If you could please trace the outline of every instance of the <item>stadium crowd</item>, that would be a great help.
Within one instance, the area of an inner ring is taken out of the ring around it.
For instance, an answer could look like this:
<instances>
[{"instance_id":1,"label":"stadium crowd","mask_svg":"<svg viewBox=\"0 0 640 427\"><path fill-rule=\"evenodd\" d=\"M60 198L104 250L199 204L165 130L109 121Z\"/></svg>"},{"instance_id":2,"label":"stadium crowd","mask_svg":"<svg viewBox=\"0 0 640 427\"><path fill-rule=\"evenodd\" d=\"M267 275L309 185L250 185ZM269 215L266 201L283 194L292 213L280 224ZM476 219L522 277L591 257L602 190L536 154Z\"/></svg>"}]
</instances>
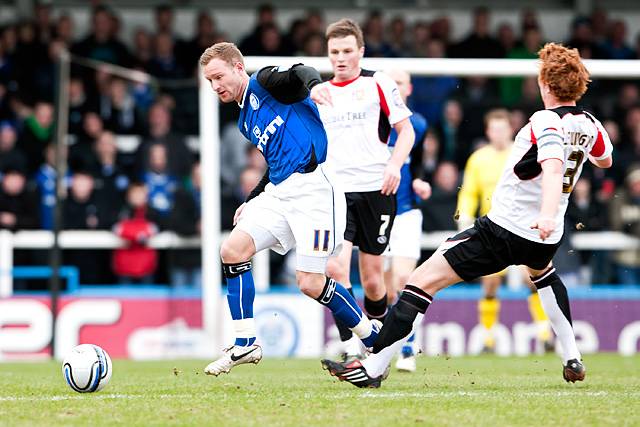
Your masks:
<instances>
[{"instance_id":1,"label":"stadium crowd","mask_svg":"<svg viewBox=\"0 0 640 427\"><path fill-rule=\"evenodd\" d=\"M186 236L200 233L200 178L197 152L187 144L187 135L198 135L196 74L199 54L208 46L228 38L217 30L215 18L209 10L198 13L192 39L180 39L173 29L174 9L166 5L155 8L155 29L136 28L131 43L122 41L122 25L117 12L99 4L92 10L89 34L75 34L73 17L46 4L38 4L30 20L3 23L0 34L0 229L51 229L54 194L54 131L55 61L62 47L73 53L69 119L67 195L63 216L65 229L110 230L131 241L131 247L109 253L102 251L66 251L64 263L79 265L82 283L170 282L179 287L199 282L199 252L182 250L158 253L144 244L158 230L171 230ZM426 117L430 127L424 142L423 169L433 188L433 196L422 204L425 231L456 229L454 217L462 170L470 153L484 143L484 115L494 107L509 108L513 130L523 127L531 113L542 107L535 78L442 77L414 77L410 107ZM613 168L604 171L586 167L569 207L567 232L616 230L640 237L640 85L635 81L594 80L581 105L601 117L615 147ZM406 15L388 16L379 11L371 11L362 24L366 46L365 55L386 57L533 58L546 39L534 10L522 10L520 27L500 23L494 33L489 10L480 7L472 12L472 23L465 38L453 41L450 21L445 14L430 21L410 21ZM265 4L258 9L255 27L236 43L246 55L326 56L325 22L322 12L311 10L291 22L286 32L277 26L275 8ZM259 152L246 143L234 125L237 107L222 107L222 227L230 230L234 211L263 175L264 163ZM588 16L576 16L564 44L578 48L583 58L618 59L640 59L640 33L629 46L625 22L611 18L600 8ZM640 251L590 254L568 250L557 265L568 272L592 271L591 277L580 277L576 282L640 284ZM131 82L86 59L101 61L149 73L157 79L151 83ZM47 264L45 256L34 251L18 251L15 264ZM126 151L117 143L121 135L138 135L136 148ZM282 265L273 269L273 283L284 282Z\"/></svg>"}]
</instances>

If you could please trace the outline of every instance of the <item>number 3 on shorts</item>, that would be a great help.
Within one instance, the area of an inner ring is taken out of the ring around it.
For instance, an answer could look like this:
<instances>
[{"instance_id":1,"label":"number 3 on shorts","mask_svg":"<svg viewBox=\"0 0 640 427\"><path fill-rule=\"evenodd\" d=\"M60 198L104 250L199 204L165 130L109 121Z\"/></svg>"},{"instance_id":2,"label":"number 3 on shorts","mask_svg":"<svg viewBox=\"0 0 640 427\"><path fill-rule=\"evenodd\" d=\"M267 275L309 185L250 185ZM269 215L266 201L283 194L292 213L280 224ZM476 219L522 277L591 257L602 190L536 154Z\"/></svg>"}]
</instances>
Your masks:
<instances>
[{"instance_id":1,"label":"number 3 on shorts","mask_svg":"<svg viewBox=\"0 0 640 427\"><path fill-rule=\"evenodd\" d=\"M390 215L381 215L380 219L381 219L382 222L379 231L379 236L385 235L387 227L388 227L390 220Z\"/></svg>"}]
</instances>

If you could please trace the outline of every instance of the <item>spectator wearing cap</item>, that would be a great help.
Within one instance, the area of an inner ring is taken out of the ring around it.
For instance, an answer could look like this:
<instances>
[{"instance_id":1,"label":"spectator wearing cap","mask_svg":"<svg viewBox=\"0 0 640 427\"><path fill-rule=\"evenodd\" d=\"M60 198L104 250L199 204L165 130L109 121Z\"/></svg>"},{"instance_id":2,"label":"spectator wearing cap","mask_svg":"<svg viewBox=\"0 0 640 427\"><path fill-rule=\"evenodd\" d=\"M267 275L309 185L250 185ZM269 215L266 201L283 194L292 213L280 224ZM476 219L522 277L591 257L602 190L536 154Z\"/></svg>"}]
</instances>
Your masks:
<instances>
[{"instance_id":1,"label":"spectator wearing cap","mask_svg":"<svg viewBox=\"0 0 640 427\"><path fill-rule=\"evenodd\" d=\"M615 231L620 231L628 235L636 237L640 237L640 165L635 164L630 168L625 181L625 187L618 191L617 197L613 198L609 206L609 217L611 229ZM618 281L622 284L631 285L636 285L640 284L640 249L629 249L627 250L617 251L614 256L617 268Z\"/></svg>"}]
</instances>

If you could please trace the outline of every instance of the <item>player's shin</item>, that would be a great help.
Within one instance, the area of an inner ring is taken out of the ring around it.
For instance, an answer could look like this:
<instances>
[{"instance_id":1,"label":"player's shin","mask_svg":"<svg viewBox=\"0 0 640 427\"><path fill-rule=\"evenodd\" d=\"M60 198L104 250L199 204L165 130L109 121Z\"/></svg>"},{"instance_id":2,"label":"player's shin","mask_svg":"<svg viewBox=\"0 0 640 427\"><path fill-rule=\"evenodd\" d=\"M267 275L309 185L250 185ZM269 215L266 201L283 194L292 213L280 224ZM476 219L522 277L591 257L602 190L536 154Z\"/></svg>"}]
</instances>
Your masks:
<instances>
[{"instance_id":1,"label":"player's shin","mask_svg":"<svg viewBox=\"0 0 640 427\"><path fill-rule=\"evenodd\" d=\"M377 336L378 330L366 316L362 312L352 294L339 284L332 279L327 278L324 288L321 294L317 299L320 303L330 309L335 319L339 321L362 340L363 344L367 347L371 347Z\"/></svg>"},{"instance_id":2,"label":"player's shin","mask_svg":"<svg viewBox=\"0 0 640 427\"><path fill-rule=\"evenodd\" d=\"M223 263L224 275L226 279L228 292L227 299L230 311L233 321L233 325L235 333L235 341L234 345L241 346L248 346L253 344L256 339L256 333L255 322L253 316L253 305L255 297L255 287L251 271L251 261L235 264L229 264Z\"/></svg>"},{"instance_id":3,"label":"player's shin","mask_svg":"<svg viewBox=\"0 0 640 427\"><path fill-rule=\"evenodd\" d=\"M362 363L369 375L375 377L382 375L394 356L408 340L422 320L426 311L432 300L431 296L417 287L408 284L404 289L398 301L389 312L385 323L378 336L373 348L374 354L367 358Z\"/></svg>"},{"instance_id":4,"label":"player's shin","mask_svg":"<svg viewBox=\"0 0 640 427\"><path fill-rule=\"evenodd\" d=\"M559 276L555 273L555 268L551 267L539 276L531 278L538 290L544 310L548 317L552 327L557 337L561 344L563 353L563 361L566 362L572 359L576 359L580 360L581 356L576 344L575 336L572 327L572 321L568 296L567 291Z\"/></svg>"},{"instance_id":5,"label":"player's shin","mask_svg":"<svg viewBox=\"0 0 640 427\"><path fill-rule=\"evenodd\" d=\"M343 342L347 341L352 338L353 334L350 328L343 322L332 312L333 317L337 328L339 332L340 340ZM348 288L345 288L350 295L355 299L352 286Z\"/></svg>"}]
</instances>

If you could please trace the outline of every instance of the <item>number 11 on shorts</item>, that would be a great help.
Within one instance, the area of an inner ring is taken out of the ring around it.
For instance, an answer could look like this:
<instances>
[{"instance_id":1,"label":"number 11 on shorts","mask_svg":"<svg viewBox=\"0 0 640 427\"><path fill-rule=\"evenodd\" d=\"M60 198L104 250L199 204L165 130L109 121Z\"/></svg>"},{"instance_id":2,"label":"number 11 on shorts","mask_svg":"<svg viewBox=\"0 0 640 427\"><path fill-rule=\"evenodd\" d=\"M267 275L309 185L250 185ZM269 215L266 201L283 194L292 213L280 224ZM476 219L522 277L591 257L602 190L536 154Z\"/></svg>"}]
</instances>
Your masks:
<instances>
[{"instance_id":1,"label":"number 11 on shorts","mask_svg":"<svg viewBox=\"0 0 640 427\"><path fill-rule=\"evenodd\" d=\"M314 251L318 251L322 250L324 252L328 251L330 232L329 230L318 230L314 230ZM320 237L321 231L323 231L323 242L322 249L320 249Z\"/></svg>"}]
</instances>

